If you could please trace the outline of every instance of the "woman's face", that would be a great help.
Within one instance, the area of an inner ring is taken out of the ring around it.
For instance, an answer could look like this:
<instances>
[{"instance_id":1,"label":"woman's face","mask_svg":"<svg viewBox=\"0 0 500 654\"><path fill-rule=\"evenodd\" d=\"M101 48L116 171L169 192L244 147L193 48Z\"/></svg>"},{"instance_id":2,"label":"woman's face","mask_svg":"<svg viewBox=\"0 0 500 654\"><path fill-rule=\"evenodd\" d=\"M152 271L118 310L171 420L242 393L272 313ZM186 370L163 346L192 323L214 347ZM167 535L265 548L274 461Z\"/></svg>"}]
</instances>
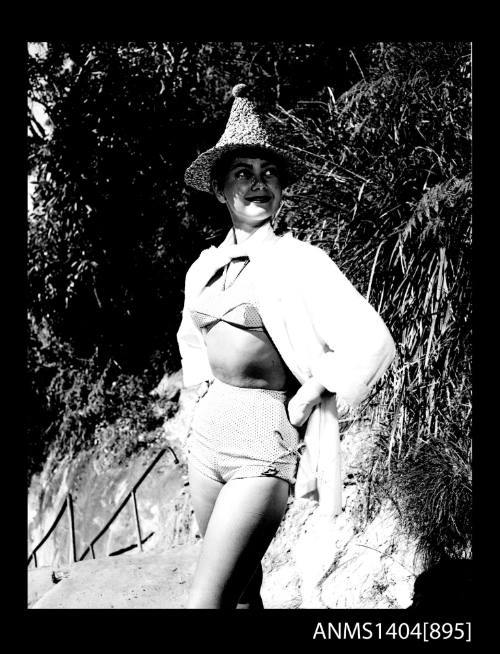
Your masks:
<instances>
[{"instance_id":1,"label":"woman's face","mask_svg":"<svg viewBox=\"0 0 500 654\"><path fill-rule=\"evenodd\" d=\"M263 158L236 157L229 165L222 187L218 188L214 183L214 192L220 202L227 204L234 224L240 226L257 227L274 215L279 208L282 192L276 164Z\"/></svg>"}]
</instances>

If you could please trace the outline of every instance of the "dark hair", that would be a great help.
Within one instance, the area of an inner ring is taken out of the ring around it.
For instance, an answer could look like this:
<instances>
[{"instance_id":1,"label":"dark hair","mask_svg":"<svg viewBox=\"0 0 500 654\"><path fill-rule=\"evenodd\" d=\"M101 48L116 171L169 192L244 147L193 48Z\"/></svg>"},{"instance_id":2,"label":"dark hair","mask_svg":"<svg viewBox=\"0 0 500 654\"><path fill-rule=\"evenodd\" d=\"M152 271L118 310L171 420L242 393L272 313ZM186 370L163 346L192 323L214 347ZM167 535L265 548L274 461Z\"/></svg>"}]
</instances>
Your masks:
<instances>
[{"instance_id":1,"label":"dark hair","mask_svg":"<svg viewBox=\"0 0 500 654\"><path fill-rule=\"evenodd\" d=\"M256 146L241 146L225 153L217 160L212 169L211 180L215 181L216 186L220 189L223 185L227 173L230 165L235 159L240 157L259 158L265 159L270 162L276 165L278 169L278 174L282 189L287 185L287 164L285 160L274 152L262 147Z\"/></svg>"}]
</instances>

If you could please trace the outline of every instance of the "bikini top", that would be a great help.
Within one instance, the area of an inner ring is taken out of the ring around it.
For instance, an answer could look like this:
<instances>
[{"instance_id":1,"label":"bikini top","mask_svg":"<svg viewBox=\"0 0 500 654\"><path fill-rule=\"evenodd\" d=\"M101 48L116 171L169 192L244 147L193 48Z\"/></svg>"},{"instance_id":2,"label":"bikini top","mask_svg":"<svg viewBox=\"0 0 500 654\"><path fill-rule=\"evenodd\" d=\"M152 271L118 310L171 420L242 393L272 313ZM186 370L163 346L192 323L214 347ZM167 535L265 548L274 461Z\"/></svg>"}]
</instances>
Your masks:
<instances>
[{"instance_id":1,"label":"bikini top","mask_svg":"<svg viewBox=\"0 0 500 654\"><path fill-rule=\"evenodd\" d=\"M193 321L198 328L208 330L220 321L248 330L263 331L263 324L256 303L251 282L246 275L242 281L238 275L234 282L226 289L216 288L210 285L205 287L194 303L190 310Z\"/></svg>"}]
</instances>

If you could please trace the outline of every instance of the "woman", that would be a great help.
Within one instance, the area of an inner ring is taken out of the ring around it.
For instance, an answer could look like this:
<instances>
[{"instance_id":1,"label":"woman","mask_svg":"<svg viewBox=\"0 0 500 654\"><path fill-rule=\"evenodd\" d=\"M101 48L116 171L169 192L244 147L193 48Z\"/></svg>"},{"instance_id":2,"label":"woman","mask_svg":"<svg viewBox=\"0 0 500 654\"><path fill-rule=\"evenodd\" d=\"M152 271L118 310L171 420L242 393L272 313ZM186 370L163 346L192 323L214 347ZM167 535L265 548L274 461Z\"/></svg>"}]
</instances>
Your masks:
<instances>
[{"instance_id":1,"label":"woman","mask_svg":"<svg viewBox=\"0 0 500 654\"><path fill-rule=\"evenodd\" d=\"M200 396L188 440L189 479L195 516L204 539L189 598L188 608L263 608L260 593L262 571L260 562L283 517L291 488L295 485L295 494L318 498L322 507L333 516L341 511L340 456L336 400L357 405L388 367L394 356L394 342L380 317L348 281L324 251L287 235L277 238L272 229L272 221L280 206L283 187L300 178L304 166L289 152L273 144L272 136L242 84L232 89L235 98L225 132L215 147L201 154L185 173L186 184L211 193L227 207L233 225L222 245L204 251L187 272L183 316L178 335L185 387L200 384ZM306 428L303 440L298 434L301 427Z\"/></svg>"}]
</instances>

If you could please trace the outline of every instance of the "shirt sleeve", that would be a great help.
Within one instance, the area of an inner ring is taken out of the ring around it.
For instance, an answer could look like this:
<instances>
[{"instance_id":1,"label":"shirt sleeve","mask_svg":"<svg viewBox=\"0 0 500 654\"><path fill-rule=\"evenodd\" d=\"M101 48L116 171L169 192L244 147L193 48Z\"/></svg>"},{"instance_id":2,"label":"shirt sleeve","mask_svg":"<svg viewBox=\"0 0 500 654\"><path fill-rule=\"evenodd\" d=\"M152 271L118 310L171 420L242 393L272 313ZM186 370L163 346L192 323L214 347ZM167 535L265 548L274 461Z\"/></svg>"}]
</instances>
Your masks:
<instances>
[{"instance_id":1,"label":"shirt sleeve","mask_svg":"<svg viewBox=\"0 0 500 654\"><path fill-rule=\"evenodd\" d=\"M177 340L181 357L184 387L188 387L199 384L204 381L212 379L213 375L209 363L206 348L202 334L192 320L191 314L186 305L186 299L188 296L190 270L186 276L185 295L185 301L182 313L182 317L179 329L177 333Z\"/></svg>"},{"instance_id":2,"label":"shirt sleeve","mask_svg":"<svg viewBox=\"0 0 500 654\"><path fill-rule=\"evenodd\" d=\"M325 352L312 364L311 375L330 391L336 393L339 399L351 406L356 406L367 396L372 386L382 377L394 358L396 350L392 336L379 314L356 289L324 251L311 245L308 249L311 260L307 275L307 286L304 290L305 301L318 335L324 344Z\"/></svg>"}]
</instances>

